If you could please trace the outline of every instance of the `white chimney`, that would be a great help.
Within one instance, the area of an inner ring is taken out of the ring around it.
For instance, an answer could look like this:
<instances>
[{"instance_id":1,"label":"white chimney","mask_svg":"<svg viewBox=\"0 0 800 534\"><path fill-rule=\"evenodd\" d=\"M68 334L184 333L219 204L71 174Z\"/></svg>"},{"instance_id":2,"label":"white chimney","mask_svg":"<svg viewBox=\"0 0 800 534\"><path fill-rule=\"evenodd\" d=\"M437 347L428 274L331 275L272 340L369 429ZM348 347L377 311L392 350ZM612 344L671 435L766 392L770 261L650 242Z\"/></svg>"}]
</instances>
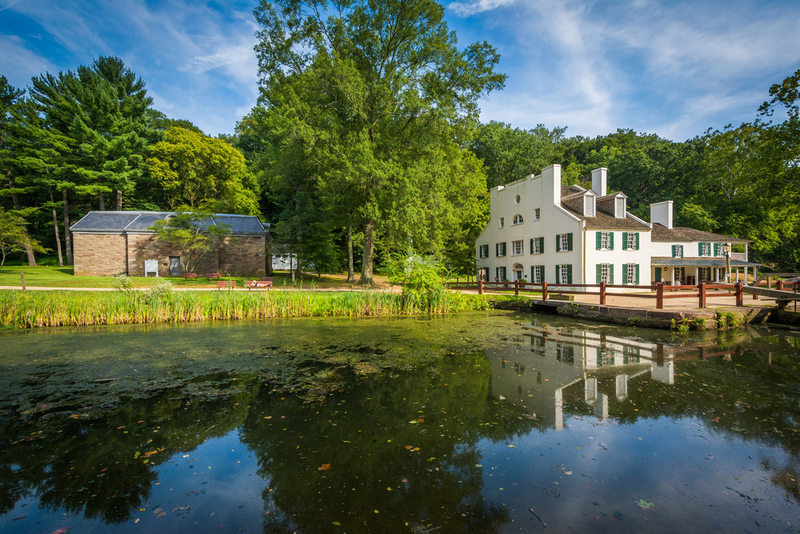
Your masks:
<instances>
[{"instance_id":1,"label":"white chimney","mask_svg":"<svg viewBox=\"0 0 800 534\"><path fill-rule=\"evenodd\" d=\"M599 197L607 196L607 168L600 168L592 171L592 189Z\"/></svg>"},{"instance_id":2,"label":"white chimney","mask_svg":"<svg viewBox=\"0 0 800 534\"><path fill-rule=\"evenodd\" d=\"M652 204L650 205L651 219L651 223L657 223L669 229L673 229L673 201L670 200Z\"/></svg>"},{"instance_id":3,"label":"white chimney","mask_svg":"<svg viewBox=\"0 0 800 534\"><path fill-rule=\"evenodd\" d=\"M561 166L557 164L554 164L542 170L541 178L542 176L543 199L552 198L553 204L557 206L561 205Z\"/></svg>"}]
</instances>

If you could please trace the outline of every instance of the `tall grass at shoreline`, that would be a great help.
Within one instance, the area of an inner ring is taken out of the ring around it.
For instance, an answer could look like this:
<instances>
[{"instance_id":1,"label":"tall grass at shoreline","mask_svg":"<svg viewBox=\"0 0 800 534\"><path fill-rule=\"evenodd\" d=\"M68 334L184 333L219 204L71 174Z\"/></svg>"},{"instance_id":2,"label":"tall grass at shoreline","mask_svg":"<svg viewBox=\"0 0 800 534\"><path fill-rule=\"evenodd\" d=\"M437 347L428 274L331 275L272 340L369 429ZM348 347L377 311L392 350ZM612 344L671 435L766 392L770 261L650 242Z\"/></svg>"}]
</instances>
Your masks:
<instances>
[{"instance_id":1,"label":"tall grass at shoreline","mask_svg":"<svg viewBox=\"0 0 800 534\"><path fill-rule=\"evenodd\" d=\"M175 292L153 299L140 292L81 292L49 291L44 292L0 291L0 325L17 328L29 328L47 326L75 326L228 320L324 316L391 316L437 314L484 309L489 307L484 297L440 291L436 291L424 299L413 295L378 291L338 292L290 291L239 292L235 291L205 292Z\"/></svg>"}]
</instances>

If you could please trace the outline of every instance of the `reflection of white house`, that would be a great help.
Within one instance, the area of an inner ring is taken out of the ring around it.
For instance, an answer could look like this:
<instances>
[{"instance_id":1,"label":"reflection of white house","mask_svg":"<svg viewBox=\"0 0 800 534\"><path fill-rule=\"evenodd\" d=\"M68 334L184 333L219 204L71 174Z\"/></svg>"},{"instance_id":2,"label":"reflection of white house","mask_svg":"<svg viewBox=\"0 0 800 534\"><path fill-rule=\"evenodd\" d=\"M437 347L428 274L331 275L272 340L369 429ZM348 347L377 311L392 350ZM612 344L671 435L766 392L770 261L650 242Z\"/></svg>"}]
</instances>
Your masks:
<instances>
[{"instance_id":1,"label":"reflection of white house","mask_svg":"<svg viewBox=\"0 0 800 534\"><path fill-rule=\"evenodd\" d=\"M486 350L486 355L492 366L492 396L502 397L531 414L545 425L560 430L563 426L563 410L565 398L581 400L589 405L596 416L602 419L609 418L609 399L624 400L628 395L629 381L648 374L652 379L669 385L674 384L674 362L665 360L663 346L655 344L575 330L549 332L541 329L530 329L523 337L530 350L521 352L518 345Z\"/></svg>"},{"instance_id":2,"label":"reflection of white house","mask_svg":"<svg viewBox=\"0 0 800 534\"><path fill-rule=\"evenodd\" d=\"M561 185L561 167L553 164L536 175L490 190L491 219L476 242L478 268L482 270L484 280L513 280L573 284L593 284L603 282L621 285L649 285L657 281L691 283L720 280L724 276L725 260L722 243L745 244L745 253L732 256L731 267L755 268L757 264L747 263L747 240L685 228L672 227L672 201L651 205L651 224L627 212L627 196L622 192L607 194L607 169L602 168L592 171L591 189Z\"/></svg>"}]
</instances>

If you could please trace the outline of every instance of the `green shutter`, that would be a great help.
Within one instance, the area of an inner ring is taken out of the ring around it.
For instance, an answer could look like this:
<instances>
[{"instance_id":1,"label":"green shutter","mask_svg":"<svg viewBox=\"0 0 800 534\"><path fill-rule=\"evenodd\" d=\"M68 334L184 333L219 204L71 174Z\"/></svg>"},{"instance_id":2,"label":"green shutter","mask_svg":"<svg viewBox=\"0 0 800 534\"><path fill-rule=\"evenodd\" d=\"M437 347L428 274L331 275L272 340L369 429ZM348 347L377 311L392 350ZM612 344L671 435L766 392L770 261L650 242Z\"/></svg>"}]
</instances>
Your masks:
<instances>
[{"instance_id":1,"label":"green shutter","mask_svg":"<svg viewBox=\"0 0 800 534\"><path fill-rule=\"evenodd\" d=\"M541 280L543 283L546 279L545 270L545 266L543 265L540 266L540 272Z\"/></svg>"},{"instance_id":2,"label":"green shutter","mask_svg":"<svg viewBox=\"0 0 800 534\"><path fill-rule=\"evenodd\" d=\"M639 264L636 264L635 267L635 284L638 285L639 285Z\"/></svg>"},{"instance_id":3,"label":"green shutter","mask_svg":"<svg viewBox=\"0 0 800 534\"><path fill-rule=\"evenodd\" d=\"M568 284L572 284L573 283L572 278L572 264L567 264L567 282Z\"/></svg>"},{"instance_id":4,"label":"green shutter","mask_svg":"<svg viewBox=\"0 0 800 534\"><path fill-rule=\"evenodd\" d=\"M614 266L613 264L609 264L609 284L614 284Z\"/></svg>"},{"instance_id":5,"label":"green shutter","mask_svg":"<svg viewBox=\"0 0 800 534\"><path fill-rule=\"evenodd\" d=\"M506 244L508 243L504 242L502 244L502 255L505 256L506 256L507 252L506 248Z\"/></svg>"},{"instance_id":6,"label":"green shutter","mask_svg":"<svg viewBox=\"0 0 800 534\"><path fill-rule=\"evenodd\" d=\"M627 285L628 273L628 264L625 263L621 266L623 267L622 274L622 283L623 285Z\"/></svg>"},{"instance_id":7,"label":"green shutter","mask_svg":"<svg viewBox=\"0 0 800 534\"><path fill-rule=\"evenodd\" d=\"M672 250L672 258L676 258L677 256L677 248L676 250L677 245L673 245L671 246Z\"/></svg>"},{"instance_id":8,"label":"green shutter","mask_svg":"<svg viewBox=\"0 0 800 534\"><path fill-rule=\"evenodd\" d=\"M534 252L534 238L530 238L530 254L533 254Z\"/></svg>"},{"instance_id":9,"label":"green shutter","mask_svg":"<svg viewBox=\"0 0 800 534\"><path fill-rule=\"evenodd\" d=\"M596 233L596 250L600 250L602 246L602 232L598 231Z\"/></svg>"},{"instance_id":10,"label":"green shutter","mask_svg":"<svg viewBox=\"0 0 800 534\"><path fill-rule=\"evenodd\" d=\"M544 238L542 237L539 238L539 252L542 253L544 252Z\"/></svg>"},{"instance_id":11,"label":"green shutter","mask_svg":"<svg viewBox=\"0 0 800 534\"><path fill-rule=\"evenodd\" d=\"M602 264L596 264L596 283L599 284L602 282Z\"/></svg>"},{"instance_id":12,"label":"green shutter","mask_svg":"<svg viewBox=\"0 0 800 534\"><path fill-rule=\"evenodd\" d=\"M698 257L702 257L703 255L703 243L701 242L699 243L698 244Z\"/></svg>"},{"instance_id":13,"label":"green shutter","mask_svg":"<svg viewBox=\"0 0 800 534\"><path fill-rule=\"evenodd\" d=\"M561 242L560 235L557 234L556 239L556 251L559 252L561 251Z\"/></svg>"},{"instance_id":14,"label":"green shutter","mask_svg":"<svg viewBox=\"0 0 800 534\"><path fill-rule=\"evenodd\" d=\"M714 243L713 248L713 253L715 257L718 256L719 256L719 245L718 243Z\"/></svg>"},{"instance_id":15,"label":"green shutter","mask_svg":"<svg viewBox=\"0 0 800 534\"><path fill-rule=\"evenodd\" d=\"M569 233L567 234L568 238L568 246L567 250L570 251L574 250L573 249L573 233Z\"/></svg>"},{"instance_id":16,"label":"green shutter","mask_svg":"<svg viewBox=\"0 0 800 534\"><path fill-rule=\"evenodd\" d=\"M561 275L561 266L557 264L555 267L555 283L560 283Z\"/></svg>"},{"instance_id":17,"label":"green shutter","mask_svg":"<svg viewBox=\"0 0 800 534\"><path fill-rule=\"evenodd\" d=\"M636 250L639 250L640 248L640 244L639 235L638 231L635 236L635 242Z\"/></svg>"},{"instance_id":18,"label":"green shutter","mask_svg":"<svg viewBox=\"0 0 800 534\"><path fill-rule=\"evenodd\" d=\"M622 250L627 250L628 248L628 232L622 232L622 239L623 241L622 246Z\"/></svg>"},{"instance_id":19,"label":"green shutter","mask_svg":"<svg viewBox=\"0 0 800 534\"><path fill-rule=\"evenodd\" d=\"M609 248L610 250L614 250L614 232L609 232Z\"/></svg>"},{"instance_id":20,"label":"green shutter","mask_svg":"<svg viewBox=\"0 0 800 534\"><path fill-rule=\"evenodd\" d=\"M496 243L496 257L498 257L500 256L499 249L499 243Z\"/></svg>"}]
</instances>

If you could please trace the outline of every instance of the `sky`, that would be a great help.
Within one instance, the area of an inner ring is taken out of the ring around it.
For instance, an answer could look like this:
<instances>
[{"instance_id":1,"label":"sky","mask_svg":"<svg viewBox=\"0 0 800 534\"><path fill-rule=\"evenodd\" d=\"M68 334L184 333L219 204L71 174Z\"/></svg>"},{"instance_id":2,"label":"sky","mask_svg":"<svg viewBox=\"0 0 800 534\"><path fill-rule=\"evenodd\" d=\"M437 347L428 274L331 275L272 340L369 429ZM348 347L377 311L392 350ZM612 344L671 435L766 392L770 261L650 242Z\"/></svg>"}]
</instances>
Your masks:
<instances>
[{"instance_id":1,"label":"sky","mask_svg":"<svg viewBox=\"0 0 800 534\"><path fill-rule=\"evenodd\" d=\"M567 127L567 136L595 137L628 128L681 142L704 133L708 129L755 120L759 105L769 98L768 89L800 68L800 3L796 0L461 0L444 2L446 21L457 34L460 46L486 40L502 55L498 70L508 75L504 90L486 95L480 103L482 121L498 121L526 130L538 125ZM209 135L233 132L237 122L255 105L258 95L258 65L253 48L258 27L252 12L257 0L206 2L183 0L0 0L0 71L15 87L26 88L33 76L71 70L90 64L99 56L117 56L146 83L155 108L173 118L190 120Z\"/></svg>"}]
</instances>

